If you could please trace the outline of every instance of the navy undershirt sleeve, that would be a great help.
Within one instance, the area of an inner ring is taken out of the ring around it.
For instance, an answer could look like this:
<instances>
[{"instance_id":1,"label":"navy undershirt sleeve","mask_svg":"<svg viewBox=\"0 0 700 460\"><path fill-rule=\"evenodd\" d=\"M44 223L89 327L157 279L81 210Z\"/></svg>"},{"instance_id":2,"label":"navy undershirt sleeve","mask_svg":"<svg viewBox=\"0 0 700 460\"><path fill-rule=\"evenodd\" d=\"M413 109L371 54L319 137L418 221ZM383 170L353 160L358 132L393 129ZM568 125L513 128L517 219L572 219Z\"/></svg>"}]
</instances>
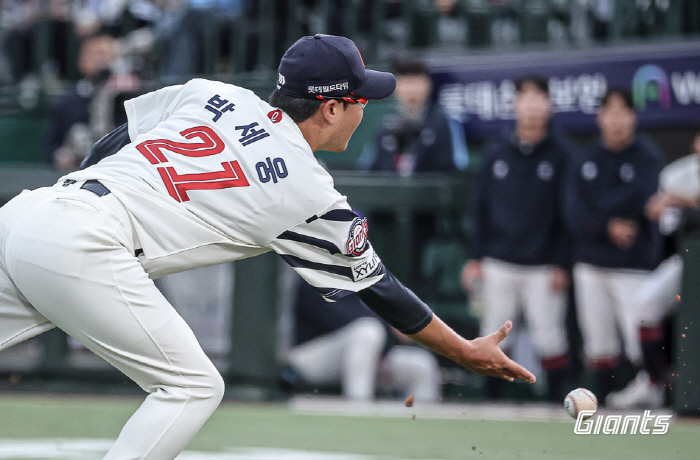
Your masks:
<instances>
[{"instance_id":1,"label":"navy undershirt sleeve","mask_svg":"<svg viewBox=\"0 0 700 460\"><path fill-rule=\"evenodd\" d=\"M407 288L387 270L381 280L369 287L357 292L357 294L366 305L389 324L404 334L414 334L425 328L432 321L433 313L429 307Z\"/></svg>"},{"instance_id":2,"label":"navy undershirt sleeve","mask_svg":"<svg viewBox=\"0 0 700 460\"><path fill-rule=\"evenodd\" d=\"M128 127L127 123L123 124L97 141L89 153L81 163L80 168L81 170L93 165L105 158L112 155L131 142L128 131Z\"/></svg>"}]
</instances>

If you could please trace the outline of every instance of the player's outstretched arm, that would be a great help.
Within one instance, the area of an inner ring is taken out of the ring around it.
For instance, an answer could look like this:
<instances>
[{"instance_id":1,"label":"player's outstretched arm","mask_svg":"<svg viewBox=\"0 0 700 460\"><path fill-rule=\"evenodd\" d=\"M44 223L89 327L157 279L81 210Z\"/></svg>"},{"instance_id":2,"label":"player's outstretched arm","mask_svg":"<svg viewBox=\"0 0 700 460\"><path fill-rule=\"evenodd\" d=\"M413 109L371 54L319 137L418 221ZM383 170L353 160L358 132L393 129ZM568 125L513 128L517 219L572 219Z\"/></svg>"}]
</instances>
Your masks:
<instances>
[{"instance_id":1,"label":"player's outstretched arm","mask_svg":"<svg viewBox=\"0 0 700 460\"><path fill-rule=\"evenodd\" d=\"M382 278L371 286L357 292L358 296L376 313L388 323L414 340L449 358L470 370L484 375L504 378L511 381L517 378L531 383L535 381L534 375L507 357L500 348L499 344L511 331L513 324L509 321L494 334L472 340L462 338L434 314L427 305L418 298L414 293L404 286L385 268Z\"/></svg>"},{"instance_id":2,"label":"player's outstretched arm","mask_svg":"<svg viewBox=\"0 0 700 460\"><path fill-rule=\"evenodd\" d=\"M488 336L470 340L462 338L434 314L430 323L417 333L408 335L414 340L449 358L468 369L483 375L502 378L511 381L517 378L533 384L536 379L534 375L526 369L507 357L500 348L499 344L512 330L512 324L509 320L496 332Z\"/></svg>"}]
</instances>

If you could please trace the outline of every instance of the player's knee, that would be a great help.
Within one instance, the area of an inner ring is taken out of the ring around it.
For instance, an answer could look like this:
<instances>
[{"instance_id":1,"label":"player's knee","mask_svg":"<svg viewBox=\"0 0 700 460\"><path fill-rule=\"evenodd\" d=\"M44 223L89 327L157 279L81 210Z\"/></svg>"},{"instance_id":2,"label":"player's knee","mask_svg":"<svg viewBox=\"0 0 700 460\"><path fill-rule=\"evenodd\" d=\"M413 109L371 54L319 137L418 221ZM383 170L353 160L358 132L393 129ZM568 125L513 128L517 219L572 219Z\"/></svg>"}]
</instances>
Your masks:
<instances>
[{"instance_id":1,"label":"player's knee","mask_svg":"<svg viewBox=\"0 0 700 460\"><path fill-rule=\"evenodd\" d=\"M393 348L387 356L386 364L393 384L413 395L418 401L436 401L439 395L440 385L440 371L438 362L434 355L426 350L413 347L403 347L399 346Z\"/></svg>"},{"instance_id":2,"label":"player's knee","mask_svg":"<svg viewBox=\"0 0 700 460\"><path fill-rule=\"evenodd\" d=\"M170 403L189 404L194 404L203 412L212 413L218 406L223 398L225 387L223 378L217 370L211 365L213 372L208 368L197 373L192 373L185 375L181 374L177 380L148 386L152 393L158 399L166 401Z\"/></svg>"},{"instance_id":3,"label":"player's knee","mask_svg":"<svg viewBox=\"0 0 700 460\"><path fill-rule=\"evenodd\" d=\"M187 386L187 391L190 397L202 401L207 401L214 407L218 406L223 398L225 390L225 383L223 378L212 364L207 370L202 372L196 379L191 380Z\"/></svg>"},{"instance_id":4,"label":"player's knee","mask_svg":"<svg viewBox=\"0 0 700 460\"><path fill-rule=\"evenodd\" d=\"M223 378L218 371L209 376L208 382L209 380L208 390L206 395L207 399L209 399L218 406L223 398L225 391L225 383Z\"/></svg>"},{"instance_id":5,"label":"player's knee","mask_svg":"<svg viewBox=\"0 0 700 460\"><path fill-rule=\"evenodd\" d=\"M412 374L412 379L428 379L433 380L439 372L439 366L436 358L428 351L418 348L411 347L407 350L411 353L406 355L406 359L402 359L400 363L406 370Z\"/></svg>"},{"instance_id":6,"label":"player's knee","mask_svg":"<svg viewBox=\"0 0 700 460\"><path fill-rule=\"evenodd\" d=\"M416 367L418 371L425 375L436 376L439 371L439 365L437 360L433 354L428 351L424 350L418 350L421 352L416 354L415 359Z\"/></svg>"},{"instance_id":7,"label":"player's knee","mask_svg":"<svg viewBox=\"0 0 700 460\"><path fill-rule=\"evenodd\" d=\"M380 321L375 318L369 317L361 318L353 322L353 326L352 336L353 340L368 345L373 345L377 347L383 347L386 340L386 330Z\"/></svg>"}]
</instances>

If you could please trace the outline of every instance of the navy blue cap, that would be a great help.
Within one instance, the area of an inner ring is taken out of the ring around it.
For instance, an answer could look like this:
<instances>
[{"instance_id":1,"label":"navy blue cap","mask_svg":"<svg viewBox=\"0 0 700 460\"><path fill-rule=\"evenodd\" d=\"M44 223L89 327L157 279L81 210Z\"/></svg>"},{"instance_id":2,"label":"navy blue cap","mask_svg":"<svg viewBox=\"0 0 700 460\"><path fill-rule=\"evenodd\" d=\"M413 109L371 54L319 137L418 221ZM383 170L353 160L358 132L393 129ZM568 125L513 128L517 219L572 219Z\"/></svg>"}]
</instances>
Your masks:
<instances>
[{"instance_id":1,"label":"navy blue cap","mask_svg":"<svg viewBox=\"0 0 700 460\"><path fill-rule=\"evenodd\" d=\"M279 91L290 96L304 98L330 98L347 96L371 99L382 99L392 94L396 85L394 74L366 69L359 51L353 41L344 37L318 34L301 38L290 47L282 58L278 70L278 80L277 87Z\"/></svg>"}]
</instances>

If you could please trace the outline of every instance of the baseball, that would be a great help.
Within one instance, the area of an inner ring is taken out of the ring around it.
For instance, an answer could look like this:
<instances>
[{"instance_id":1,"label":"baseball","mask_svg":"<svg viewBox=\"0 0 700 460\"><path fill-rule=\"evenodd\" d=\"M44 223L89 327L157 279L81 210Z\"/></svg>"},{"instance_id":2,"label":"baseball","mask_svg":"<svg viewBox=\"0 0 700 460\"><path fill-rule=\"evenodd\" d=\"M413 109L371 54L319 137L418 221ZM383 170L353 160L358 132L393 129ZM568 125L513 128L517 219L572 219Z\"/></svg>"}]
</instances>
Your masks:
<instances>
[{"instance_id":1,"label":"baseball","mask_svg":"<svg viewBox=\"0 0 700 460\"><path fill-rule=\"evenodd\" d=\"M598 404L596 396L590 391L584 388L578 388L572 391L564 398L564 406L567 411L573 418L577 418L580 412L586 410L597 410ZM584 418L586 419L591 417L592 414Z\"/></svg>"}]
</instances>

